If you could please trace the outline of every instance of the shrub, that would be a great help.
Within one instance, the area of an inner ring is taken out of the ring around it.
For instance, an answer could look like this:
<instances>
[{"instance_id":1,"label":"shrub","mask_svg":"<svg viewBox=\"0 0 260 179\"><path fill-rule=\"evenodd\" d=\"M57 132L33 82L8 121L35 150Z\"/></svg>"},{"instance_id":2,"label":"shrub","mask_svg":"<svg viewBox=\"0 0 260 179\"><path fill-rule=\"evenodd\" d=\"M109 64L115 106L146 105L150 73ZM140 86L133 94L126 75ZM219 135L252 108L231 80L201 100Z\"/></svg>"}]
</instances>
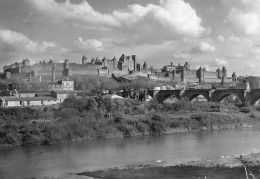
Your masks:
<instances>
[{"instance_id":1,"label":"shrub","mask_svg":"<svg viewBox=\"0 0 260 179\"><path fill-rule=\"evenodd\" d=\"M240 110L240 112L247 113L251 112L250 111L250 107L241 107Z\"/></svg>"},{"instance_id":2,"label":"shrub","mask_svg":"<svg viewBox=\"0 0 260 179\"><path fill-rule=\"evenodd\" d=\"M74 116L78 115L79 113L77 109L64 107L65 108L61 108L59 112L58 110L55 115L55 117L59 117L63 119L69 119L73 117Z\"/></svg>"},{"instance_id":3,"label":"shrub","mask_svg":"<svg viewBox=\"0 0 260 179\"><path fill-rule=\"evenodd\" d=\"M150 134L155 135L159 135L166 131L167 125L167 121L168 123L166 116L162 115L153 114L151 118L146 119L145 123L150 127Z\"/></svg>"}]
</instances>

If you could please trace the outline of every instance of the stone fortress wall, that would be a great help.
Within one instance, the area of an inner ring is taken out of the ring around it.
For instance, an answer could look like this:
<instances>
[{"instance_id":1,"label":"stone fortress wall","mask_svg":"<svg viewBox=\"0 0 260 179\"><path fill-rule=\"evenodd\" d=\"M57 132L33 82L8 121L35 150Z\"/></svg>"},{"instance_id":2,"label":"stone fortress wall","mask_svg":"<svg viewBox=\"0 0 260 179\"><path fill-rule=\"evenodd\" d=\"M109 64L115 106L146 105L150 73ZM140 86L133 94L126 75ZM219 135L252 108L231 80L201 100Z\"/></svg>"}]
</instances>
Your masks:
<instances>
[{"instance_id":1,"label":"stone fortress wall","mask_svg":"<svg viewBox=\"0 0 260 179\"><path fill-rule=\"evenodd\" d=\"M151 74L148 76L152 79L156 79L161 80L166 79L163 81L169 81L170 78L172 81L181 82L197 83L204 82L212 83L229 82L236 82L237 80L237 76L235 72L233 73L231 77L227 77L227 70L224 65L222 69L219 68L215 71L208 71L204 68L200 67L198 70L191 69L190 64L189 62L185 62L185 63L182 67L179 63L179 65L174 65L171 61L171 65L165 65L162 69L154 70L156 69L151 69Z\"/></svg>"},{"instance_id":2,"label":"stone fortress wall","mask_svg":"<svg viewBox=\"0 0 260 179\"><path fill-rule=\"evenodd\" d=\"M111 76L113 72L120 75L124 75L133 73L136 71L142 71L141 65L137 63L136 55L125 56L124 53L118 60L114 57L113 59L108 59L105 57L101 60L97 58L89 60L84 56L82 58L82 63L80 64L74 63L70 63L67 59L62 63L56 63L51 60L48 62L43 61L32 65L30 64L30 60L26 59L22 60L22 62L9 65L10 66L4 66L4 73L6 79L17 76L20 76L31 81L33 79L40 79L38 80L51 79L48 77L52 76L52 79L58 80L68 76L77 75L88 75L86 74L105 76Z\"/></svg>"},{"instance_id":3,"label":"stone fortress wall","mask_svg":"<svg viewBox=\"0 0 260 179\"><path fill-rule=\"evenodd\" d=\"M199 69L191 69L189 62L185 62L184 66L180 65L174 65L171 61L171 65L165 65L162 69L158 69L148 68L146 62L141 66L141 64L137 63L137 59L136 55L125 56L123 53L118 61L115 57L112 59L108 59L105 57L101 60L97 58L88 59L83 55L81 64L75 63L70 63L67 59L62 63L56 63L51 60L48 62L43 61L32 65L30 64L30 60L26 59L19 63L12 64L4 67L4 73L6 79L19 76L30 81L38 82L41 81L50 81L61 80L67 77L74 75L92 75L107 76L111 77L113 73L117 76L125 76L131 74L137 76L142 73L141 77L145 75L151 79L162 81L171 81L187 83L195 83L206 82L210 83L231 82L237 82L237 77L234 71L231 77L227 77L227 70L224 66L221 70L219 67L216 71L208 71L204 68L200 67Z\"/></svg>"}]
</instances>

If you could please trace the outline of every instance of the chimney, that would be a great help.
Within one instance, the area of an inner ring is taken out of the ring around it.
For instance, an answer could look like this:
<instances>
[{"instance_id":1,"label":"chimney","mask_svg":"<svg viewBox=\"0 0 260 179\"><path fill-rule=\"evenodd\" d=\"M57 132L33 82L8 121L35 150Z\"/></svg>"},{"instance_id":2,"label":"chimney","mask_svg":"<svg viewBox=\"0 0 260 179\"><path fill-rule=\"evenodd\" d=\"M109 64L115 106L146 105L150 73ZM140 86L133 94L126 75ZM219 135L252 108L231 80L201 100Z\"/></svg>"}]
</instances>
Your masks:
<instances>
[{"instance_id":1,"label":"chimney","mask_svg":"<svg viewBox=\"0 0 260 179\"><path fill-rule=\"evenodd\" d=\"M52 80L54 83L55 79L55 67L52 67Z\"/></svg>"}]
</instances>

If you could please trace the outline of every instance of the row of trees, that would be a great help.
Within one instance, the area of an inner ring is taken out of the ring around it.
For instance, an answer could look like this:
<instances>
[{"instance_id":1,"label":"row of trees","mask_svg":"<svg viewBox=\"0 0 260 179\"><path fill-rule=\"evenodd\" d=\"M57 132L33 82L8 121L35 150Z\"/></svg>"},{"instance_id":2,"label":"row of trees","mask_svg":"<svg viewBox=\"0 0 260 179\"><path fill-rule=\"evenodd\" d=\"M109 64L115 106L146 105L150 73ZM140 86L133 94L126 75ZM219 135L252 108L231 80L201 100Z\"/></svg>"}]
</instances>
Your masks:
<instances>
[{"instance_id":1,"label":"row of trees","mask_svg":"<svg viewBox=\"0 0 260 179\"><path fill-rule=\"evenodd\" d=\"M8 90L14 88L12 89L23 90L47 90L48 88L48 83L46 82L28 82L26 81L22 78L11 78L13 79L4 80L0 80L0 90Z\"/></svg>"},{"instance_id":2,"label":"row of trees","mask_svg":"<svg viewBox=\"0 0 260 179\"><path fill-rule=\"evenodd\" d=\"M107 89L112 91L129 88L130 89L140 89L155 88L153 87L163 85L160 83L158 83L145 77L139 77L131 82L126 82L120 83L113 79L114 78L106 77L102 77L95 75L85 75L81 76L71 76L71 80L74 80L75 88L77 90L85 90L90 91L94 93L97 93ZM48 83L46 82L30 82L26 81L21 77L15 77L17 78L13 78L5 80L0 80L0 90L6 90L10 89L10 86L15 89L20 90L47 90L48 88Z\"/></svg>"},{"instance_id":3,"label":"row of trees","mask_svg":"<svg viewBox=\"0 0 260 179\"><path fill-rule=\"evenodd\" d=\"M103 89L107 89L112 91L124 89L144 89L153 88L156 86L161 86L162 84L149 79L150 78L142 77L138 77L130 82L124 82L120 83L113 79L114 78L106 77L102 77L95 75L86 75L82 76L78 76L74 77L73 78L75 84L75 88L78 90L88 90L94 92L99 92L103 90Z\"/></svg>"},{"instance_id":4,"label":"row of trees","mask_svg":"<svg viewBox=\"0 0 260 179\"><path fill-rule=\"evenodd\" d=\"M156 101L152 101L148 103L143 103L130 99L113 99L106 97L96 97L96 98L84 96L81 99L74 96L70 96L61 104L59 108L47 107L43 109L23 108L4 108L0 109L0 146L11 145L32 145L47 144L63 142L68 142L81 139L117 137L140 135L159 135L165 133L168 129L183 128L188 130L193 129L199 130L206 127L218 126L222 127L228 124L242 125L246 123L254 122L258 119L253 118L248 115L243 115L239 111L241 110L233 105L225 105L220 107L223 109L228 109L235 112L236 116L219 113L208 113L211 104L207 102L192 103L182 100L172 104L161 104ZM190 112L196 113L195 118L189 116ZM172 114L175 114L180 117L172 117Z\"/></svg>"}]
</instances>

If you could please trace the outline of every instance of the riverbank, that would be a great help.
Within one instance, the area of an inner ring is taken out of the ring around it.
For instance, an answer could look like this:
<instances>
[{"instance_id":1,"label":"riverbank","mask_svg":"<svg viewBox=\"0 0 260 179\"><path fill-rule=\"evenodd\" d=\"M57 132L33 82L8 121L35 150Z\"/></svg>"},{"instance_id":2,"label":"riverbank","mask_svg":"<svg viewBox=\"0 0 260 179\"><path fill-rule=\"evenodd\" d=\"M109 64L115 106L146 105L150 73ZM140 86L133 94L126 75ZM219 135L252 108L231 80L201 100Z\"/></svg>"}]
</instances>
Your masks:
<instances>
[{"instance_id":1,"label":"riverbank","mask_svg":"<svg viewBox=\"0 0 260 179\"><path fill-rule=\"evenodd\" d=\"M101 170L78 173L77 175L82 175L97 178L111 178L116 179L123 178L127 179L133 178L140 179L149 178L154 179L158 178L163 179L178 179L203 178L218 179L241 178L246 178L247 174L249 178L252 173L256 179L260 178L260 153L256 154L241 155L227 156L222 156L218 158L214 158L201 160L198 160L180 164L175 166L164 166L163 164L145 165L136 165L121 167L114 168L105 170Z\"/></svg>"},{"instance_id":2,"label":"riverbank","mask_svg":"<svg viewBox=\"0 0 260 179\"><path fill-rule=\"evenodd\" d=\"M233 105L221 105L221 112L208 112L211 105L217 105L207 102L193 103L182 101L172 104L159 104L153 101L149 103L143 103L129 99L123 99L113 100L106 98L96 99L88 97L84 97L78 100L74 97L70 97L63 102L59 108L53 108L47 107L42 110L29 108L8 108L0 110L0 147L8 146L33 145L45 145L91 139L100 139L152 135L160 135L178 133L193 132L207 130L219 130L235 128L250 127L258 125L260 121L260 113L256 110L251 109L248 107L236 107Z\"/></svg>"}]
</instances>

